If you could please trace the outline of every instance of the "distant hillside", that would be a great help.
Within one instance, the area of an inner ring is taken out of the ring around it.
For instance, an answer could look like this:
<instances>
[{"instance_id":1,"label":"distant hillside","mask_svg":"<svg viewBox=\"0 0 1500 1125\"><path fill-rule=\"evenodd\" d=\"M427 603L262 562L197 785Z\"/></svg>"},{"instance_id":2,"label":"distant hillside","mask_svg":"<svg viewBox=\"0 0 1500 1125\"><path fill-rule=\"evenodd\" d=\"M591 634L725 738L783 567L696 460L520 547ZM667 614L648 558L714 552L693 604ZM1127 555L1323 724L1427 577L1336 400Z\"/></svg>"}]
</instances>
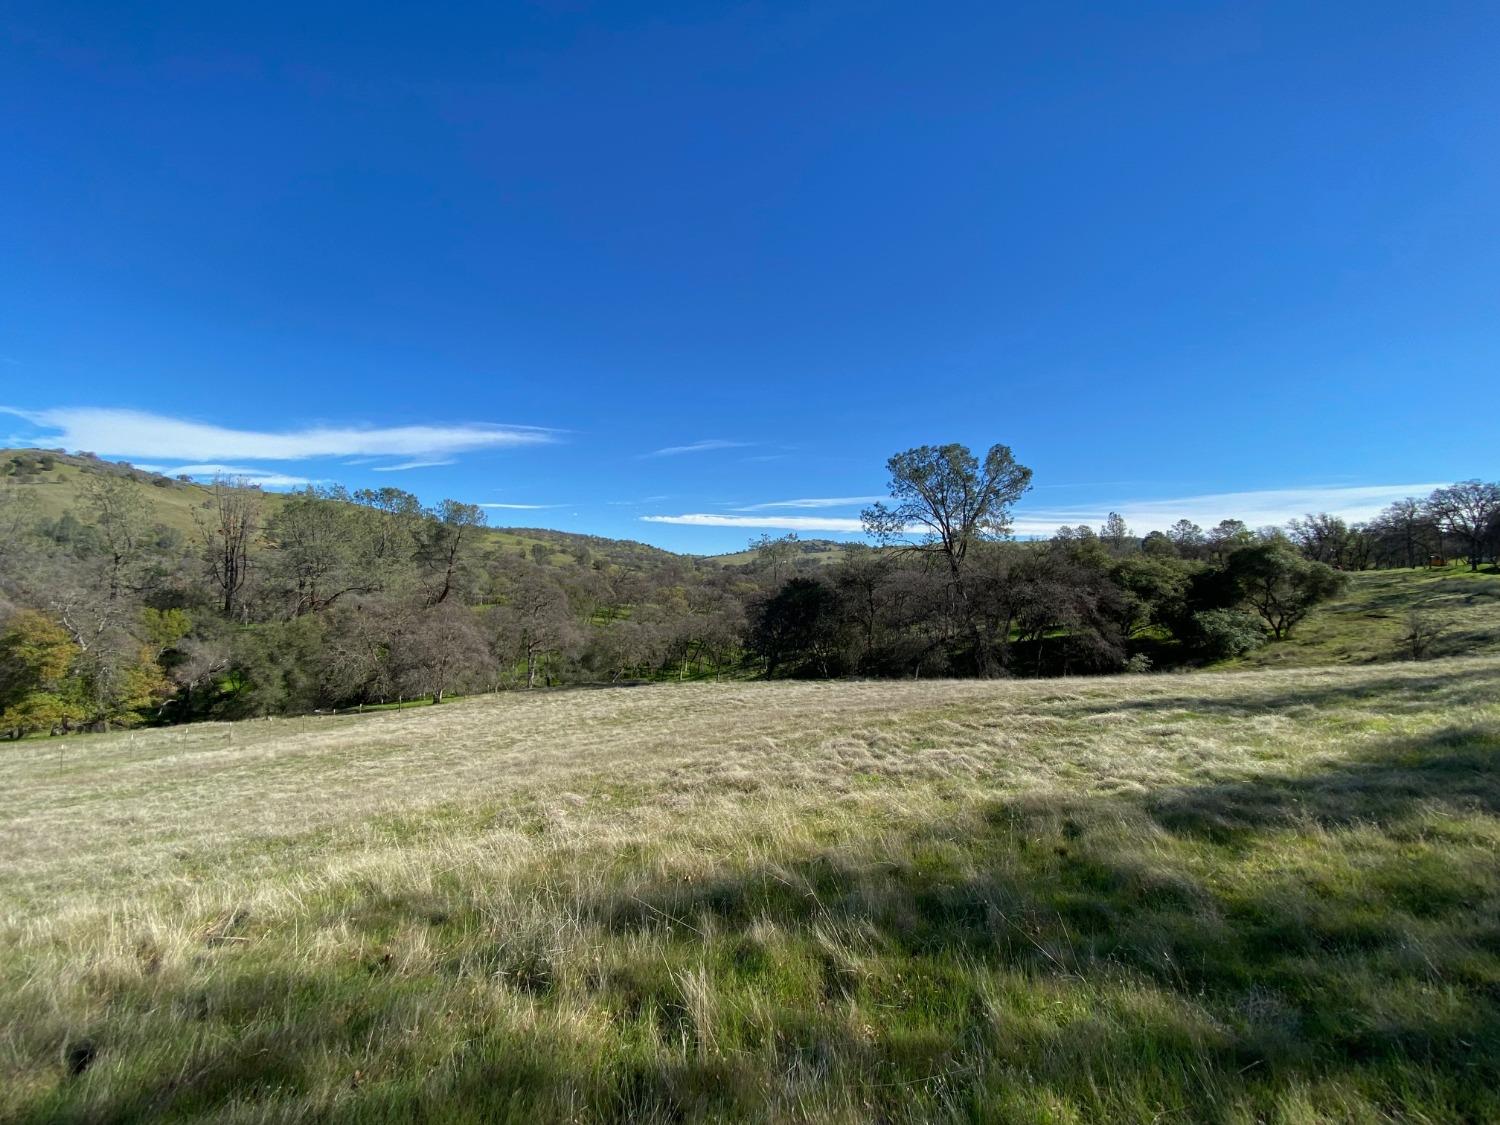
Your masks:
<instances>
[{"instance_id":1,"label":"distant hillside","mask_svg":"<svg viewBox=\"0 0 1500 1125\"><path fill-rule=\"evenodd\" d=\"M89 455L34 449L0 449L0 479L28 488L37 499L39 517L54 521L70 511L84 519L83 483L90 473L108 473L133 479L147 504L150 521L192 537L197 531L192 513L207 506L211 496L210 486L140 469L126 462L107 460ZM686 562L690 558L640 542L536 528L489 527L485 532L493 548L530 552L537 546L554 552L551 562L560 566L576 565L579 561L600 558L635 569L673 561ZM283 502L286 492L264 491L263 517L269 518Z\"/></svg>"},{"instance_id":2,"label":"distant hillside","mask_svg":"<svg viewBox=\"0 0 1500 1125\"><path fill-rule=\"evenodd\" d=\"M798 560L823 564L835 562L842 556L846 544L838 541L823 539L805 539L798 542L799 551ZM742 551L710 556L705 559L711 563L724 566L738 567L753 563L757 557L757 552L751 548Z\"/></svg>"},{"instance_id":3,"label":"distant hillside","mask_svg":"<svg viewBox=\"0 0 1500 1125\"><path fill-rule=\"evenodd\" d=\"M70 511L80 512L83 506L83 485L87 475L101 472L128 477L137 483L148 504L152 521L190 535L195 529L192 512L207 502L210 492L205 486L138 469L126 463L109 461L90 456L38 449L0 449L0 477L10 483L28 487L37 502L39 513L43 518L56 520ZM281 499L277 493L266 493L268 510L273 510Z\"/></svg>"}]
</instances>

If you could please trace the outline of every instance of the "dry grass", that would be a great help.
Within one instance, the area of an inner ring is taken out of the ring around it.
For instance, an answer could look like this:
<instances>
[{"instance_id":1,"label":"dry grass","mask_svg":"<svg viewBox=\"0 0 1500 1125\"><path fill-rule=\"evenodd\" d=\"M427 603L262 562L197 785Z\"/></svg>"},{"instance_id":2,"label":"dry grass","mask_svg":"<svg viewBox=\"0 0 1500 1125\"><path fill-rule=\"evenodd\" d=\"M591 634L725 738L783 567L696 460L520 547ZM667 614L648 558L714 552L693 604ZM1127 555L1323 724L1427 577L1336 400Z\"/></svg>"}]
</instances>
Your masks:
<instances>
[{"instance_id":1,"label":"dry grass","mask_svg":"<svg viewBox=\"0 0 1500 1125\"><path fill-rule=\"evenodd\" d=\"M16 746L0 762L7 803L0 825L0 1115L12 1119L692 1120L1452 1120L1500 1114L1500 872L1500 657L1399 666L1029 682L675 685L486 698L401 713L214 725Z\"/></svg>"}]
</instances>

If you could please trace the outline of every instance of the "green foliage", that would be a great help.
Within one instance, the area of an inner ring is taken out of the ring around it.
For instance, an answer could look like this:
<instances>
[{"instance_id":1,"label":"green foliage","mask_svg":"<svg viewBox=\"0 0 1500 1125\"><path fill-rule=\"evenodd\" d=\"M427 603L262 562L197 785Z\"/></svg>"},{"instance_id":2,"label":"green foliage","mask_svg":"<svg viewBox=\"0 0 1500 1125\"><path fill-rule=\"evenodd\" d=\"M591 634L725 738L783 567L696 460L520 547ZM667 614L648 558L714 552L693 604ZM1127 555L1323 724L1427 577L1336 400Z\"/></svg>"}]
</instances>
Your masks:
<instances>
[{"instance_id":1,"label":"green foliage","mask_svg":"<svg viewBox=\"0 0 1500 1125\"><path fill-rule=\"evenodd\" d=\"M232 646L232 674L223 682L224 695L217 708L224 718L239 718L312 711L327 702L319 671L327 665L324 657L325 625L320 617L300 617L292 620L256 625L235 633Z\"/></svg>"},{"instance_id":2,"label":"green foliage","mask_svg":"<svg viewBox=\"0 0 1500 1125\"><path fill-rule=\"evenodd\" d=\"M1314 608L1286 640L1254 650L1235 660L1237 664L1253 667L1312 667L1335 664L1357 664L1412 658L1408 632L1410 615L1418 614L1437 627L1424 649L1423 658L1500 652L1500 574L1472 573L1455 566L1439 570L1385 570L1352 574L1344 592Z\"/></svg>"},{"instance_id":3,"label":"green foliage","mask_svg":"<svg viewBox=\"0 0 1500 1125\"><path fill-rule=\"evenodd\" d=\"M1112 578L1123 592L1126 600L1126 629L1129 634L1137 634L1157 625L1164 624L1180 611L1180 607L1197 565L1177 559L1174 551L1171 555L1142 554L1123 559L1113 567Z\"/></svg>"},{"instance_id":4,"label":"green foliage","mask_svg":"<svg viewBox=\"0 0 1500 1125\"><path fill-rule=\"evenodd\" d=\"M1347 577L1326 564L1305 559L1278 543L1263 543L1237 549L1230 554L1226 566L1226 573L1237 589L1243 602L1260 615L1274 637L1280 640L1320 602L1330 599L1343 590Z\"/></svg>"},{"instance_id":5,"label":"green foliage","mask_svg":"<svg viewBox=\"0 0 1500 1125\"><path fill-rule=\"evenodd\" d=\"M52 472L56 466L56 456L50 452L22 451L11 455L0 462L0 477L31 478Z\"/></svg>"},{"instance_id":6,"label":"green foliage","mask_svg":"<svg viewBox=\"0 0 1500 1125\"><path fill-rule=\"evenodd\" d=\"M179 608L157 609L147 606L141 613L144 638L158 655L178 644L191 632L193 625L192 616L186 611Z\"/></svg>"},{"instance_id":7,"label":"green foliage","mask_svg":"<svg viewBox=\"0 0 1500 1125\"><path fill-rule=\"evenodd\" d=\"M826 677L840 671L838 636L840 628L838 592L826 583L812 578L793 578L759 609L751 635L750 648L766 661L768 674L811 675Z\"/></svg>"},{"instance_id":8,"label":"green foliage","mask_svg":"<svg viewBox=\"0 0 1500 1125\"><path fill-rule=\"evenodd\" d=\"M1265 628L1258 616L1249 612L1233 609L1212 609L1197 612L1192 618L1199 637L1199 645L1205 655L1216 660L1241 656L1263 645L1266 640Z\"/></svg>"},{"instance_id":9,"label":"green foliage","mask_svg":"<svg viewBox=\"0 0 1500 1125\"><path fill-rule=\"evenodd\" d=\"M23 610L12 616L0 638L0 690L15 691L55 685L68 673L80 652L62 625L37 611Z\"/></svg>"},{"instance_id":10,"label":"green foliage","mask_svg":"<svg viewBox=\"0 0 1500 1125\"><path fill-rule=\"evenodd\" d=\"M0 712L0 729L14 738L33 732L52 731L82 722L86 713L80 701L54 691L35 690L22 694Z\"/></svg>"},{"instance_id":11,"label":"green foliage","mask_svg":"<svg viewBox=\"0 0 1500 1125\"><path fill-rule=\"evenodd\" d=\"M84 709L78 697L78 684L70 678L82 653L61 625L36 611L20 611L12 616L0 638L0 729L14 737L34 731L47 731L80 721L84 716Z\"/></svg>"},{"instance_id":12,"label":"green foliage","mask_svg":"<svg viewBox=\"0 0 1500 1125\"><path fill-rule=\"evenodd\" d=\"M81 662L78 687L86 710L86 721L92 725L133 727L143 722L147 711L164 700L172 690L155 658L155 653L149 646L141 646L132 651L91 653Z\"/></svg>"}]
</instances>

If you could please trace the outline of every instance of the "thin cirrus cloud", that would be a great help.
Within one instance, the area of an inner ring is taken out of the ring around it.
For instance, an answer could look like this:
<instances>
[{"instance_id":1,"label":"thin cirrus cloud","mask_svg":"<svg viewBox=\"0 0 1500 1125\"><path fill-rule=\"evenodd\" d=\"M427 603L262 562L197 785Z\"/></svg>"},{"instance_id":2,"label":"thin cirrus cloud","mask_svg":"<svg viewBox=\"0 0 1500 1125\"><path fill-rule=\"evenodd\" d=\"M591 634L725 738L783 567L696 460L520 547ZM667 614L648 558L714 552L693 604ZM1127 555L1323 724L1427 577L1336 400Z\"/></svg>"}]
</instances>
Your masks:
<instances>
[{"instance_id":1,"label":"thin cirrus cloud","mask_svg":"<svg viewBox=\"0 0 1500 1125\"><path fill-rule=\"evenodd\" d=\"M1038 511L1025 508L1016 514L1015 532L1022 535L1051 535L1061 524L1100 524L1112 510L1121 514L1136 534L1165 529L1183 519L1207 528L1225 519L1239 519L1252 528L1282 524L1311 512L1329 512L1351 522L1370 520L1391 503L1409 496L1424 496L1444 485L1427 482L1383 485L1319 485L1290 488L1207 494L1177 498L1128 501L1113 505L1070 506Z\"/></svg>"},{"instance_id":2,"label":"thin cirrus cloud","mask_svg":"<svg viewBox=\"0 0 1500 1125\"><path fill-rule=\"evenodd\" d=\"M804 498L748 505L734 508L735 512L752 512L785 509L814 509L848 507L868 504L888 499L887 496L868 496L837 497L825 498Z\"/></svg>"},{"instance_id":3,"label":"thin cirrus cloud","mask_svg":"<svg viewBox=\"0 0 1500 1125\"><path fill-rule=\"evenodd\" d=\"M666 457L728 449L750 447L753 443L720 439L706 439L688 444L664 447L641 455L643 457Z\"/></svg>"},{"instance_id":4,"label":"thin cirrus cloud","mask_svg":"<svg viewBox=\"0 0 1500 1125\"><path fill-rule=\"evenodd\" d=\"M1037 510L1022 507L1014 516L1012 531L1019 536L1050 536L1062 525L1100 524L1112 510L1120 513L1137 533L1166 528L1183 518L1207 528L1224 519L1239 519L1251 527L1278 525L1309 512L1329 512L1350 521L1368 520L1390 504L1407 496L1424 496L1442 484L1428 483L1347 486L1335 485L1223 493ZM646 522L714 528L757 528L807 532L857 534L863 531L860 519L826 516L689 513L680 515L651 515L639 517ZM747 513L773 507L793 507L789 501L770 505L757 505L736 510Z\"/></svg>"},{"instance_id":5,"label":"thin cirrus cloud","mask_svg":"<svg viewBox=\"0 0 1500 1125\"><path fill-rule=\"evenodd\" d=\"M860 519L830 517L723 515L700 513L690 513L679 515L649 515L640 517L643 521L656 523L717 528L769 528L802 531L857 533L863 530Z\"/></svg>"},{"instance_id":6,"label":"thin cirrus cloud","mask_svg":"<svg viewBox=\"0 0 1500 1125\"><path fill-rule=\"evenodd\" d=\"M390 456L433 459L462 452L544 444L556 440L555 431L537 427L490 424L416 425L389 427L318 426L277 432L239 429L127 409L74 407L33 411L0 406L0 412L14 415L50 433L44 440L70 448L120 456L150 455L185 460L206 460L212 458L283 461L356 456Z\"/></svg>"},{"instance_id":7,"label":"thin cirrus cloud","mask_svg":"<svg viewBox=\"0 0 1500 1125\"><path fill-rule=\"evenodd\" d=\"M430 460L415 460L389 465L370 465L370 471L379 472L394 472L452 465L456 463L453 458Z\"/></svg>"},{"instance_id":8,"label":"thin cirrus cloud","mask_svg":"<svg viewBox=\"0 0 1500 1125\"><path fill-rule=\"evenodd\" d=\"M139 464L135 467L145 471L173 476L186 476L194 478L210 478L221 477L242 480L249 484L269 489L288 488L299 488L317 483L312 479L271 470L214 463L174 465Z\"/></svg>"}]
</instances>

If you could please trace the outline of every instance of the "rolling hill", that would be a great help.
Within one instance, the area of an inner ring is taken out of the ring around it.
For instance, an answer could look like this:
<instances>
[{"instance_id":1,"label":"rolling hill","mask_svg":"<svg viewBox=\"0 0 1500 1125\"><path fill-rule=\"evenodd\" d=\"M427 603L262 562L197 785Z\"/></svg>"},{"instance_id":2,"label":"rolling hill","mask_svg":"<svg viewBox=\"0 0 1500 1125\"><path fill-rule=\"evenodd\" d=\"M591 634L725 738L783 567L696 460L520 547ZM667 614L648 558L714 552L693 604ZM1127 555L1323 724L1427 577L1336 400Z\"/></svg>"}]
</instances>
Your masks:
<instances>
[{"instance_id":1,"label":"rolling hill","mask_svg":"<svg viewBox=\"0 0 1500 1125\"><path fill-rule=\"evenodd\" d=\"M105 472L133 480L146 506L149 520L189 537L196 533L193 512L209 505L211 487L198 481L185 481L134 467L128 463L53 450L31 449L0 449L0 477L27 489L36 499L40 517L55 520L70 511L84 511L82 487L88 473ZM551 561L560 566L575 565L574 555L584 552L635 568L686 557L640 542L536 528L490 527L483 533L493 548L529 550L540 545L555 551ZM283 500L285 493L266 489L263 493L263 516L270 517Z\"/></svg>"}]
</instances>

